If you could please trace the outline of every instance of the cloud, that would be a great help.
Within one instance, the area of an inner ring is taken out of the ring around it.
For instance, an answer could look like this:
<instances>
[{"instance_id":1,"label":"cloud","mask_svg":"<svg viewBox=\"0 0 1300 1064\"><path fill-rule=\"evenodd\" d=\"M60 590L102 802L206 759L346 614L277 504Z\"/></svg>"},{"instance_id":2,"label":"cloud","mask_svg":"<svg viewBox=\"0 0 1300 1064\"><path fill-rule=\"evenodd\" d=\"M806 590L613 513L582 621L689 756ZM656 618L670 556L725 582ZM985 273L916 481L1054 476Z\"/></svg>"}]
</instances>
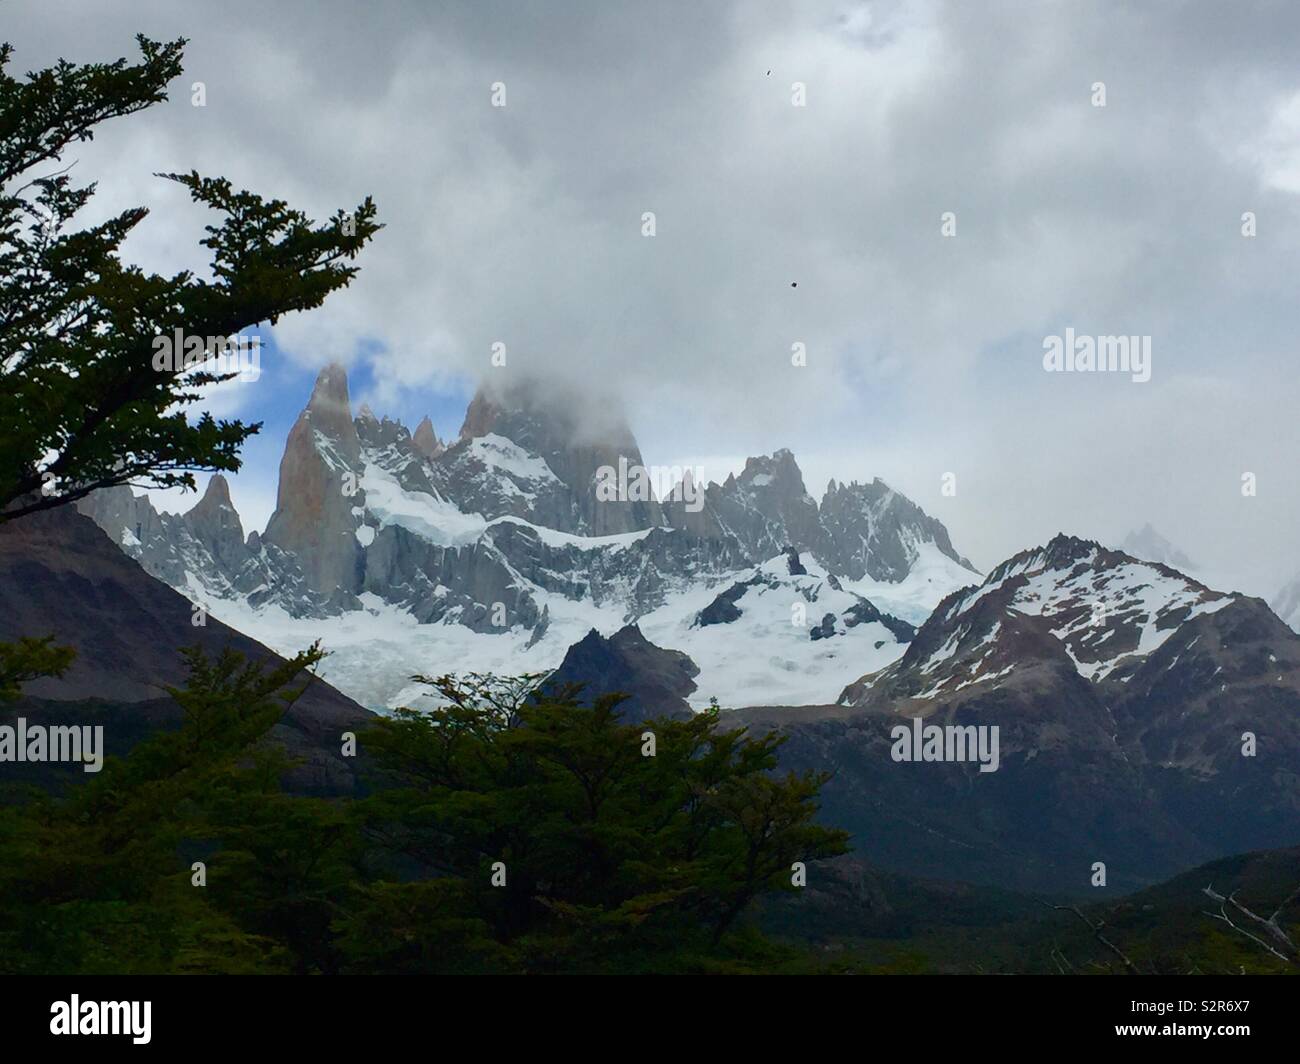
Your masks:
<instances>
[{"instance_id":1,"label":"cloud","mask_svg":"<svg viewBox=\"0 0 1300 1064\"><path fill-rule=\"evenodd\" d=\"M306 367L336 358L370 365L372 405L470 385L487 373L546 377L555 387L620 393L651 462L791 447L818 477L885 476L949 523L957 546L987 564L1060 529L1115 537L1150 520L1194 555L1256 571L1260 587L1300 566L1296 558L1294 292L1300 232L1295 145L1299 11L1287 8L1048 3L440 4L250 3L50 4L10 2L19 64L128 53L133 32L192 38L184 87L167 106L116 124L81 154L106 204L150 203L156 210L132 252L148 263L193 266L194 209L149 176L153 170L196 167L324 214L373 193L386 226L366 255L358 282L314 313L288 317L273 331L279 350ZM1070 326L1082 333L1151 335L1155 370L1150 384L1043 374L1041 338ZM1234 486L1243 469L1260 472L1260 496L1244 501ZM937 495L942 472L960 473L956 499ZM191 80L206 81L208 107L189 106ZM1245 210L1257 212L1258 236L1240 235ZM507 367L491 368L492 344L506 344ZM956 236L940 235L943 212L956 214ZM491 106L492 84L505 84L506 107ZM791 365L793 343L806 345L807 366ZM641 235L644 212L655 212L655 236ZM1105 83L1106 107L1092 106L1095 82Z\"/></svg>"}]
</instances>

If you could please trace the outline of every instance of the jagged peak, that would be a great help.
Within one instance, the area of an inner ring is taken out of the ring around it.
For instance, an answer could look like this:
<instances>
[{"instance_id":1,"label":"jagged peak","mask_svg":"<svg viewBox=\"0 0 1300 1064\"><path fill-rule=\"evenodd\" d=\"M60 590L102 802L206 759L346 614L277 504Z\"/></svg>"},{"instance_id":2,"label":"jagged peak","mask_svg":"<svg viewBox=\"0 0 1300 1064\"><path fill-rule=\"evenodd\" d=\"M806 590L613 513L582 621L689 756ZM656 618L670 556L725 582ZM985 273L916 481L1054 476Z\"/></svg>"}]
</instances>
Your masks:
<instances>
[{"instance_id":1,"label":"jagged peak","mask_svg":"<svg viewBox=\"0 0 1300 1064\"><path fill-rule=\"evenodd\" d=\"M1135 557L1166 564L1179 569L1192 569L1197 568L1192 559L1164 536L1148 521L1137 531L1130 531L1119 545L1119 549Z\"/></svg>"},{"instance_id":2,"label":"jagged peak","mask_svg":"<svg viewBox=\"0 0 1300 1064\"><path fill-rule=\"evenodd\" d=\"M307 410L327 409L333 412L341 409L350 413L347 372L341 363L331 362L320 370L307 405Z\"/></svg>"},{"instance_id":3,"label":"jagged peak","mask_svg":"<svg viewBox=\"0 0 1300 1064\"><path fill-rule=\"evenodd\" d=\"M368 403L363 402L358 412L358 418L364 420L373 421L377 420L376 416Z\"/></svg>"},{"instance_id":4,"label":"jagged peak","mask_svg":"<svg viewBox=\"0 0 1300 1064\"><path fill-rule=\"evenodd\" d=\"M794 479L802 486L802 472L792 451L787 448L780 448L768 455L749 456L738 479L742 482L750 482L758 475L773 476Z\"/></svg>"},{"instance_id":5,"label":"jagged peak","mask_svg":"<svg viewBox=\"0 0 1300 1064\"><path fill-rule=\"evenodd\" d=\"M200 506L207 505L211 506L215 505L233 508L227 479L219 471L211 476L205 488L204 494L196 505L196 509Z\"/></svg>"},{"instance_id":6,"label":"jagged peak","mask_svg":"<svg viewBox=\"0 0 1300 1064\"><path fill-rule=\"evenodd\" d=\"M360 451L356 423L352 419L346 369L339 362L331 362L320 371L307 404L286 441L286 457L296 448L317 449L312 436L321 436L331 441L349 461L355 461ZM285 470L282 463L281 478L283 483Z\"/></svg>"},{"instance_id":7,"label":"jagged peak","mask_svg":"<svg viewBox=\"0 0 1300 1064\"><path fill-rule=\"evenodd\" d=\"M1058 532L1048 542L1043 549L1052 552L1057 552L1063 550L1075 550L1102 547L1099 542L1063 532Z\"/></svg>"},{"instance_id":8,"label":"jagged peak","mask_svg":"<svg viewBox=\"0 0 1300 1064\"><path fill-rule=\"evenodd\" d=\"M988 573L985 583L990 584L1005 578L1006 574L1013 570L1023 571L1040 568L1063 568L1073 565L1091 554L1105 550L1098 542L1059 532L1044 544L1024 549L1008 558Z\"/></svg>"},{"instance_id":9,"label":"jagged peak","mask_svg":"<svg viewBox=\"0 0 1300 1064\"><path fill-rule=\"evenodd\" d=\"M419 423L411 438L413 445L428 459L435 458L445 450L444 444L440 441L429 417L425 415Z\"/></svg>"},{"instance_id":10,"label":"jagged peak","mask_svg":"<svg viewBox=\"0 0 1300 1064\"><path fill-rule=\"evenodd\" d=\"M1013 573L1043 570L1055 570L1063 572L1085 562L1100 568L1134 565L1151 567L1165 576L1176 578L1189 587L1206 591L1214 590L1178 569L1159 561L1138 558L1124 551L1106 547L1098 541L1060 532L1055 535L1045 544L1020 551L990 571L985 581L986 585L998 583Z\"/></svg>"},{"instance_id":11,"label":"jagged peak","mask_svg":"<svg viewBox=\"0 0 1300 1064\"><path fill-rule=\"evenodd\" d=\"M877 476L868 481L860 481L856 479L837 482L832 478L828 483L822 500L859 496L869 492L878 497L884 494L899 495L884 481Z\"/></svg>"},{"instance_id":12,"label":"jagged peak","mask_svg":"<svg viewBox=\"0 0 1300 1064\"><path fill-rule=\"evenodd\" d=\"M636 451L635 439L625 418L621 401L616 394L593 392L594 385L589 382L584 386L535 377L513 375L488 377L480 384L469 404L458 436L462 439L497 433L533 449L562 445L603 444Z\"/></svg>"}]
</instances>

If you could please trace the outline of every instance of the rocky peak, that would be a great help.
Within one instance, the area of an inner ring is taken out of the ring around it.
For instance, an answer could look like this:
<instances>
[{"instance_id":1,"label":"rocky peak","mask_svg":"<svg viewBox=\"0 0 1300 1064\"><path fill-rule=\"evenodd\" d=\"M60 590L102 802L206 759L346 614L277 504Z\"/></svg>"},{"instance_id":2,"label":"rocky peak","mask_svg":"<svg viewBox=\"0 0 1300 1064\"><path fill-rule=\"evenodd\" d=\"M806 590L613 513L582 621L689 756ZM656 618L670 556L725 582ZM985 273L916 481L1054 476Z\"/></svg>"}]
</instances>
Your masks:
<instances>
[{"instance_id":1,"label":"rocky peak","mask_svg":"<svg viewBox=\"0 0 1300 1064\"><path fill-rule=\"evenodd\" d=\"M1122 682L1187 622L1229 607L1236 597L1213 591L1167 566L1138 560L1085 539L1059 534L1044 546L1023 551L997 566L981 584L954 592L938 604L904 657L875 677L865 677L842 696L849 704L864 705L882 697L938 700L982 694L1045 664L1095 685L1104 681Z\"/></svg>"},{"instance_id":2,"label":"rocky peak","mask_svg":"<svg viewBox=\"0 0 1300 1064\"><path fill-rule=\"evenodd\" d=\"M721 484L710 485L705 495L706 507L723 532L735 537L755 560L765 560L782 553L789 547L821 555L824 536L818 520L817 504L806 491L801 471L792 453L781 448L769 456L749 457L739 476L731 475Z\"/></svg>"},{"instance_id":3,"label":"rocky peak","mask_svg":"<svg viewBox=\"0 0 1300 1064\"><path fill-rule=\"evenodd\" d=\"M357 519L352 511L364 503L359 489L346 496L361 473L361 442L350 409L346 371L336 362L321 370L308 403L290 431L280 466L276 507L262 540L296 555L311 589L331 595L337 589L354 593L360 585L361 548L356 538Z\"/></svg>"},{"instance_id":4,"label":"rocky peak","mask_svg":"<svg viewBox=\"0 0 1300 1064\"><path fill-rule=\"evenodd\" d=\"M438 438L429 417L425 415L419 423L412 437L412 442L415 448L427 459L431 461L435 459L445 451L445 446Z\"/></svg>"},{"instance_id":5,"label":"rocky peak","mask_svg":"<svg viewBox=\"0 0 1300 1064\"><path fill-rule=\"evenodd\" d=\"M768 455L748 457L744 468L738 479L740 483L753 487L775 488L788 494L796 493L806 495L802 473L793 454L789 449L781 448Z\"/></svg>"},{"instance_id":6,"label":"rocky peak","mask_svg":"<svg viewBox=\"0 0 1300 1064\"><path fill-rule=\"evenodd\" d=\"M193 509L205 508L218 509L223 508L234 509L229 490L229 484L225 476L219 472L212 474L205 488L205 493Z\"/></svg>"},{"instance_id":7,"label":"rocky peak","mask_svg":"<svg viewBox=\"0 0 1300 1064\"><path fill-rule=\"evenodd\" d=\"M362 446L380 450L390 447L395 447L404 451L410 450L411 436L410 431L400 421L384 416L381 420L371 413L366 417L364 411L356 418L354 423L358 439Z\"/></svg>"},{"instance_id":8,"label":"rocky peak","mask_svg":"<svg viewBox=\"0 0 1300 1064\"><path fill-rule=\"evenodd\" d=\"M820 508L820 520L826 532L827 563L850 579L869 578L897 583L907 576L918 556L920 544L929 544L957 564L974 572L974 567L953 548L946 526L878 478L868 483L829 483Z\"/></svg>"},{"instance_id":9,"label":"rocky peak","mask_svg":"<svg viewBox=\"0 0 1300 1064\"><path fill-rule=\"evenodd\" d=\"M618 693L629 697L618 706L618 714L623 723L635 723L655 718L688 719L693 716L686 699L696 688L694 677L700 672L689 656L679 651L663 649L649 642L636 625L628 625L609 637L603 637L593 628L583 640L570 647L561 665L545 682L546 689L558 692L570 685L580 686L579 699L589 705L602 695Z\"/></svg>"},{"instance_id":10,"label":"rocky peak","mask_svg":"<svg viewBox=\"0 0 1300 1064\"><path fill-rule=\"evenodd\" d=\"M351 412L346 369L341 364L332 362L319 373L307 405L294 427L294 431L305 424L314 432L335 443L343 458L354 464L358 461L360 448L356 428Z\"/></svg>"},{"instance_id":11,"label":"rocky peak","mask_svg":"<svg viewBox=\"0 0 1300 1064\"><path fill-rule=\"evenodd\" d=\"M490 436L503 437L528 454L540 457L571 494L573 515L560 530L598 536L648 529L665 523L659 501L621 490L615 499L600 498L597 492L598 475L604 470L635 470L645 465L631 430L610 404L597 403L577 392L563 393L543 382L515 380L507 384L482 385L469 405L459 436L462 442Z\"/></svg>"},{"instance_id":12,"label":"rocky peak","mask_svg":"<svg viewBox=\"0 0 1300 1064\"><path fill-rule=\"evenodd\" d=\"M202 498L185 514L185 521L194 537L204 546L218 563L229 568L236 568L242 563L247 554L241 520L231 500L228 482L221 473L214 473L210 478Z\"/></svg>"}]
</instances>

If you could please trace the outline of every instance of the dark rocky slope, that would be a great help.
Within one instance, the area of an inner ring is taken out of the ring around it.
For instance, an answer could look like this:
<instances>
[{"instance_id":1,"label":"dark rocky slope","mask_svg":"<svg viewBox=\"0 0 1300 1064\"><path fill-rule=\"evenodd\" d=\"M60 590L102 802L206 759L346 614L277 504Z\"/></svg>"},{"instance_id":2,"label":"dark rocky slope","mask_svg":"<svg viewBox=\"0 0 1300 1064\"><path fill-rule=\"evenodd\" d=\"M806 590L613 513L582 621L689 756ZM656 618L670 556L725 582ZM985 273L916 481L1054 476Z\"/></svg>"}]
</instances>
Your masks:
<instances>
[{"instance_id":1,"label":"dark rocky slope","mask_svg":"<svg viewBox=\"0 0 1300 1064\"><path fill-rule=\"evenodd\" d=\"M26 686L23 699L0 710L6 723L17 717L82 724L103 723L108 750L119 753L153 727L178 724L181 713L162 685L182 685L186 677L179 649L198 644L214 656L228 646L257 661L279 661L269 649L209 616L201 627L192 623L194 607L182 595L150 575L117 548L90 519L67 507L0 525L0 641L51 634L77 651L76 661L61 679L43 678ZM274 729L273 735L300 764L293 772L290 786L307 793L350 793L355 787L355 765L340 755L341 733L363 727L372 715L326 684L315 680Z\"/></svg>"}]
</instances>

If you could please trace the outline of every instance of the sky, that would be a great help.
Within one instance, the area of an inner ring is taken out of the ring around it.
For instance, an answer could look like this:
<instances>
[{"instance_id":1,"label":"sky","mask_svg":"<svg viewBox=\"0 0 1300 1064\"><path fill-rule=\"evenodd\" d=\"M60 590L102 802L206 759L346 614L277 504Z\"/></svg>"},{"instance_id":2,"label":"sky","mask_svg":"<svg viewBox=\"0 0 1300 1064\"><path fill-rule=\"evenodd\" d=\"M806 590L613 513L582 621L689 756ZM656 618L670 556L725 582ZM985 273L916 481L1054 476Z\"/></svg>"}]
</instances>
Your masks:
<instances>
[{"instance_id":1,"label":"sky","mask_svg":"<svg viewBox=\"0 0 1300 1064\"><path fill-rule=\"evenodd\" d=\"M616 394L650 464L694 466L721 480L752 455L790 447L817 498L828 480L883 478L948 525L955 547L983 569L1062 530L1113 544L1149 521L1221 585L1268 596L1300 570L1299 452L1300 5L1281 3L931 2L457 2L0 0L0 36L14 44L16 69L135 55L134 34L189 39L184 71L167 103L110 124L74 152L77 177L99 182L87 222L142 203L152 212L126 245L126 258L159 272L203 268L201 212L155 172L196 169L323 216L373 195L383 224L351 288L267 330L263 378L212 395L214 413L266 422L231 490L249 530L270 517L283 438L325 362L348 364L354 400L413 424L427 412L441 437L455 436L467 401L486 374L518 374L583 398ZM1048 372L1043 344L1070 329L1077 335L1149 337L1150 380L1119 372ZM506 366L491 365L495 343L505 344Z\"/></svg>"}]
</instances>

